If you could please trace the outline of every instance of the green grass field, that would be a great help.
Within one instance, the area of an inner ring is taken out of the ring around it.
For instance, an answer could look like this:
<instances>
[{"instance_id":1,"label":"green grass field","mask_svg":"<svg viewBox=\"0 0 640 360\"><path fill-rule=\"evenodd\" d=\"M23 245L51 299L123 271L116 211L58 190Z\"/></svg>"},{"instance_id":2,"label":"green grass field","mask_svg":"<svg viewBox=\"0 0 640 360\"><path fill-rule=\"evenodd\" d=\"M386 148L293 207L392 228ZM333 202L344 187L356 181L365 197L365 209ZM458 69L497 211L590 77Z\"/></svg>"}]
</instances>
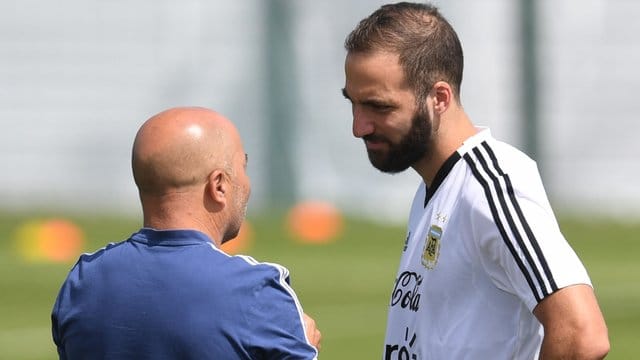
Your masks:
<instances>
[{"instance_id":1,"label":"green grass field","mask_svg":"<svg viewBox=\"0 0 640 360\"><path fill-rule=\"evenodd\" d=\"M247 253L262 261L278 262L290 268L292 283L306 311L315 318L323 334L322 359L379 359L381 353L387 304L404 238L404 228L379 225L363 221L351 220L346 223L342 236L336 242L326 245L302 245L289 239L280 217L266 218L249 218L254 230L254 245ZM638 339L640 332L640 263L637 259L640 254L640 225L625 225L593 220L566 219L560 222L564 232L588 268L609 327L612 349L608 359L636 359L640 354ZM59 286L72 264L29 263L20 258L13 249L13 233L26 217L0 214L0 359L57 359L50 335L50 310ZM138 220L107 217L72 217L90 239L84 249L91 252L107 243L125 238L139 227Z\"/></svg>"}]
</instances>

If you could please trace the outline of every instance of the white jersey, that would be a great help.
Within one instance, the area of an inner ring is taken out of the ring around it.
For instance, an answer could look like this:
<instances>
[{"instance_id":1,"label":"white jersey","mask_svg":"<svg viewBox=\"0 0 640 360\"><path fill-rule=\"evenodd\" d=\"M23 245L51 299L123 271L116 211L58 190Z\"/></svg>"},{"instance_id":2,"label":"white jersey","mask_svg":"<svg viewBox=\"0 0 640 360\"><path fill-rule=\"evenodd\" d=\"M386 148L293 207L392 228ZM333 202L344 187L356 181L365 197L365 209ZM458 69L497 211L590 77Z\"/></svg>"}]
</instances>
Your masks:
<instances>
[{"instance_id":1,"label":"white jersey","mask_svg":"<svg viewBox=\"0 0 640 360\"><path fill-rule=\"evenodd\" d=\"M537 359L543 335L542 327L531 311L543 299L559 289L574 284L591 284L585 268L561 233L543 187L535 162L512 146L495 140L488 129L479 129L478 133L466 141L443 165L429 189L422 183L419 187L412 204L405 244L390 302L384 352L384 360L409 359L416 360L439 359Z\"/></svg>"}]
</instances>

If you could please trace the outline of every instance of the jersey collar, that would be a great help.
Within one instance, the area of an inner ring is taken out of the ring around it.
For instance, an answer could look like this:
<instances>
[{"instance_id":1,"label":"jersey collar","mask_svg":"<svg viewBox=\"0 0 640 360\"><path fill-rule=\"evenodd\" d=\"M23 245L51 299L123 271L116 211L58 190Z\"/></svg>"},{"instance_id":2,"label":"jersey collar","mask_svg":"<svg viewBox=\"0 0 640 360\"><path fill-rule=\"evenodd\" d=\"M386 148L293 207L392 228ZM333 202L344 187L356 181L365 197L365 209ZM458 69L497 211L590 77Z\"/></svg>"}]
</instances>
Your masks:
<instances>
[{"instance_id":1,"label":"jersey collar","mask_svg":"<svg viewBox=\"0 0 640 360\"><path fill-rule=\"evenodd\" d=\"M150 245L167 246L173 246L196 245L206 243L214 243L206 234L196 230L184 229L159 230L151 228L143 228L131 236L132 240Z\"/></svg>"},{"instance_id":2,"label":"jersey collar","mask_svg":"<svg viewBox=\"0 0 640 360\"><path fill-rule=\"evenodd\" d=\"M431 185L427 185L425 182L425 194L424 207L426 207L428 202L449 173L453 167L461 157L457 152L455 152L446 160L438 171Z\"/></svg>"},{"instance_id":3,"label":"jersey collar","mask_svg":"<svg viewBox=\"0 0 640 360\"><path fill-rule=\"evenodd\" d=\"M425 194L424 207L426 207L429 201L435 193L440 185L450 172L453 167L462 156L471 149L478 145L483 141L491 137L490 129L486 127L476 127L477 133L465 140L460 148L455 152L446 160L438 171L431 185L425 184Z\"/></svg>"}]
</instances>

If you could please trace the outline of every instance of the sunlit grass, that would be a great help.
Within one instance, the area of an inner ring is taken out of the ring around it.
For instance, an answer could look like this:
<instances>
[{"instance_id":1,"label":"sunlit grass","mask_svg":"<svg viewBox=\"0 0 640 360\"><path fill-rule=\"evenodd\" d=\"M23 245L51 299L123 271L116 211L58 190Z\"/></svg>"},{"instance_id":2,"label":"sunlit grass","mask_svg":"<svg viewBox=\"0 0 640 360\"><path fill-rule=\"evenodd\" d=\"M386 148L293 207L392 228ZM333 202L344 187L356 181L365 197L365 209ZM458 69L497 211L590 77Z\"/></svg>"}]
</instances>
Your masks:
<instances>
[{"instance_id":1,"label":"sunlit grass","mask_svg":"<svg viewBox=\"0 0 640 360\"><path fill-rule=\"evenodd\" d=\"M249 218L253 229L253 247L246 252L261 261L278 262L290 268L292 284L306 311L315 318L323 334L322 359L377 359L381 356L388 299L392 286L405 234L403 226L388 226L351 219L346 221L341 236L334 241L324 245L301 244L292 240L285 229L282 216ZM588 268L609 327L612 349L608 359L630 359L638 357L637 337L640 332L640 263L637 259L640 252L640 225L619 224L567 218L560 221L563 231ZM50 336L50 312L59 287L72 263L30 263L19 257L14 249L13 239L16 228L30 217L3 215L0 219L0 357L10 359L53 359L57 358ZM71 217L86 235L85 251L93 251L107 244L127 237L139 227L139 220L108 217Z\"/></svg>"}]
</instances>

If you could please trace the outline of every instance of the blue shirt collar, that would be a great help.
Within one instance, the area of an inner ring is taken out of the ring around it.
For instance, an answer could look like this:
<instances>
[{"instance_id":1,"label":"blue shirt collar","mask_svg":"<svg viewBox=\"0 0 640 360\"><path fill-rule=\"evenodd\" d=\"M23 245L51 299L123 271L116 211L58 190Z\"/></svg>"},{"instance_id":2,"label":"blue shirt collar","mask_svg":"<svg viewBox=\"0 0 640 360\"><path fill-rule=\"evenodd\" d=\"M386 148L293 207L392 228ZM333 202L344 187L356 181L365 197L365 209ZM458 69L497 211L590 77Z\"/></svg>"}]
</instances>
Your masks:
<instances>
[{"instance_id":1,"label":"blue shirt collar","mask_svg":"<svg viewBox=\"0 0 640 360\"><path fill-rule=\"evenodd\" d=\"M205 243L210 244L214 244L213 240L205 234L197 230L185 229L180 229L160 230L144 227L130 237L134 241L144 243L151 245L179 246L188 245L196 245Z\"/></svg>"}]
</instances>

